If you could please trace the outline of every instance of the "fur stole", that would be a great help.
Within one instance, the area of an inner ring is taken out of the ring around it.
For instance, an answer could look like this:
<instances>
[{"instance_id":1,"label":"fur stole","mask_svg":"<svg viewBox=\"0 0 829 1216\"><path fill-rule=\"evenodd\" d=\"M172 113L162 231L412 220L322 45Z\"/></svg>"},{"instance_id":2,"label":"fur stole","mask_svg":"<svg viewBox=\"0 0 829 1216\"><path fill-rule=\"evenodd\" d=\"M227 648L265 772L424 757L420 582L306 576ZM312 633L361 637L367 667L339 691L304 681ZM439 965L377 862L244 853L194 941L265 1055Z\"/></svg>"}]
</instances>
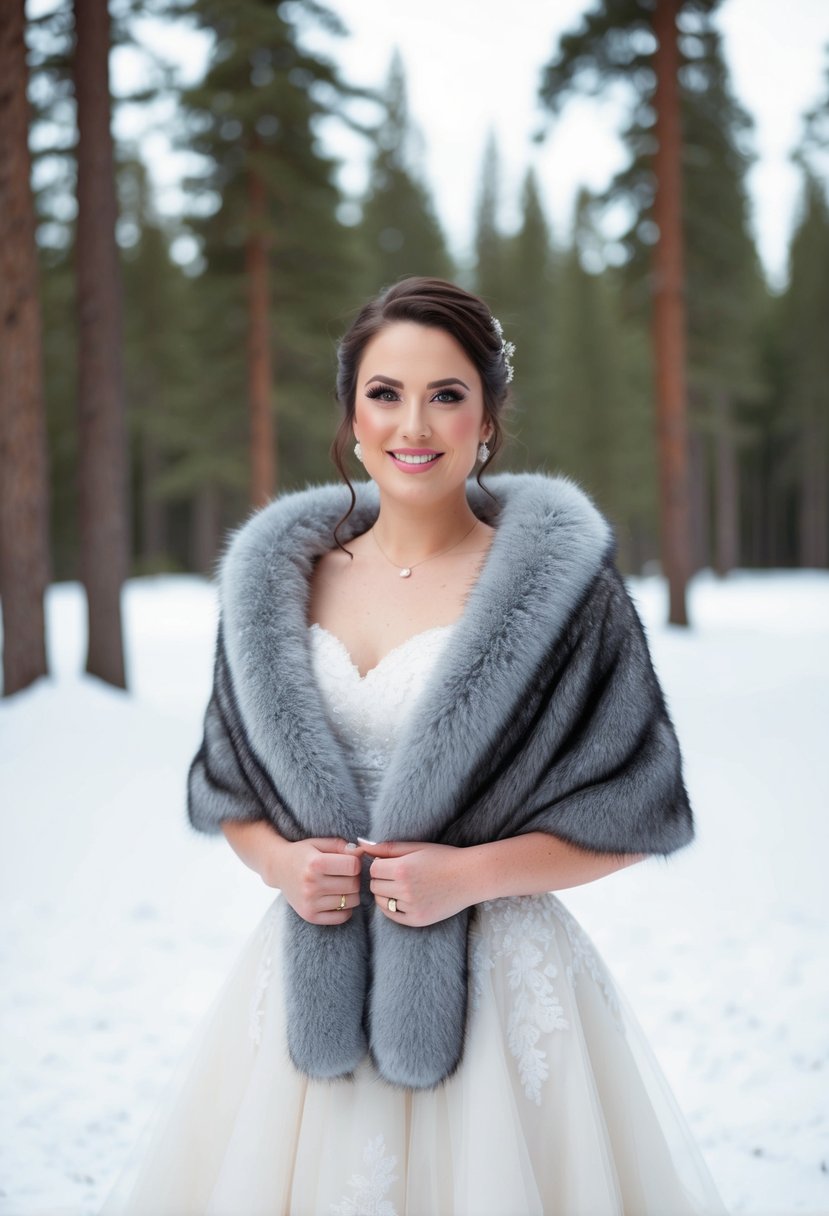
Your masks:
<instances>
[{"instance_id":1,"label":"fur stole","mask_svg":"<svg viewBox=\"0 0 829 1216\"><path fill-rule=\"evenodd\" d=\"M607 520L577 483L565 476L501 472L486 479L495 502L471 478L466 485L470 508L497 531L447 651L409 716L371 807L362 800L338 740L329 728L311 664L306 620L313 560L333 546L333 528L351 499L343 484L314 485L275 498L230 535L219 563L219 619L212 694L205 714L204 737L188 775L188 817L195 830L218 834L222 819L267 820L290 841L315 836L432 841L464 847L540 829L590 851L668 854L692 840L693 823L676 735L652 664L644 630L615 563L616 539ZM349 1076L368 1051L382 1078L396 1086L429 1089L453 1074L462 1059L467 1015L469 908L430 926L412 928L383 916L375 906L365 865L361 903L344 925L310 925L284 901L284 972L290 1058L300 1071L317 1078ZM371 527L380 509L376 482L355 482L358 503L339 533L343 542Z\"/></svg>"}]
</instances>

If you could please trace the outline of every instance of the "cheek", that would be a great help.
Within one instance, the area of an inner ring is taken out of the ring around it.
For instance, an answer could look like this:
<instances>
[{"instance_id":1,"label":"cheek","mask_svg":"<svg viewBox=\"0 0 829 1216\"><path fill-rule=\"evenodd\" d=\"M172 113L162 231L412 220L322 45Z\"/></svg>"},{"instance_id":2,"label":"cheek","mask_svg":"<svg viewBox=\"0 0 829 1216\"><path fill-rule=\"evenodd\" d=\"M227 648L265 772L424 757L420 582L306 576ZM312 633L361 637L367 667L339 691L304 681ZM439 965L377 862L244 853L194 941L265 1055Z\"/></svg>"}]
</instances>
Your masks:
<instances>
[{"instance_id":1,"label":"cheek","mask_svg":"<svg viewBox=\"0 0 829 1216\"><path fill-rule=\"evenodd\" d=\"M445 425L442 429L448 441L454 446L461 447L477 440L477 434L480 423L476 415L471 412L459 412L447 417Z\"/></svg>"},{"instance_id":2,"label":"cheek","mask_svg":"<svg viewBox=\"0 0 829 1216\"><path fill-rule=\"evenodd\" d=\"M355 411L355 421L362 438L370 444L374 440L384 436L388 433L391 419L384 416L381 410L377 409L369 410L362 410L358 407Z\"/></svg>"}]
</instances>

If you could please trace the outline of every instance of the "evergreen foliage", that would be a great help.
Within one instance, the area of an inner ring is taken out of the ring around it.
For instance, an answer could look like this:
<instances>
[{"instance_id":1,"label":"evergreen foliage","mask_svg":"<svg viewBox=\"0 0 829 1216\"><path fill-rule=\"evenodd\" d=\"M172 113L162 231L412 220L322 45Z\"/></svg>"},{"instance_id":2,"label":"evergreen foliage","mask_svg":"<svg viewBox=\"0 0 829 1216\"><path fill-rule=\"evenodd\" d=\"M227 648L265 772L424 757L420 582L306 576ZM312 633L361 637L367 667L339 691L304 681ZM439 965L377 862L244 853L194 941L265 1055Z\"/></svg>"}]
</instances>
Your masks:
<instances>
[{"instance_id":1,"label":"evergreen foliage","mask_svg":"<svg viewBox=\"0 0 829 1216\"><path fill-rule=\"evenodd\" d=\"M652 46L648 5L638 0L603 0L565 39L541 79L541 94L553 114L571 84L587 92L626 88L632 101L623 136L631 161L602 197L580 196L570 232L555 240L534 171L523 175L516 231L502 230L502 172L494 131L487 132L474 218L473 265L459 268L448 250L427 181L423 140L409 116L403 55L395 50L384 87L377 92L345 84L336 65L303 47L302 33L316 23L339 38L348 34L335 12L316 2L119 0L113 7L115 41L129 46L137 14L195 24L209 35L212 49L203 80L182 90L160 64L131 103L176 96L175 143L195 158L180 216L160 217L140 148L122 142L117 151L135 542L134 570L203 569L222 532L248 511L247 317L245 252L250 171L266 183L270 284L270 342L280 490L336 476L327 452L340 415L333 396L336 340L365 298L407 273L452 277L484 295L517 347L508 443L498 465L566 473L580 480L615 523L624 567L637 571L659 551L648 306L652 220ZM788 288L777 298L767 288L757 259L746 187L752 125L732 94L710 1L682 4L681 31L689 377L699 564L826 564L829 419L827 348L829 232L825 183L829 122L826 100L808 117L798 155L803 174L803 204L792 241ZM74 282L74 105L69 77L71 24L58 4L28 27L33 117L31 136L37 209L56 578L77 574ZM339 162L321 152L317 127L327 121L343 122L371 144L368 181L362 198L346 198L338 182ZM600 219L611 203L627 217L623 231L611 242ZM350 118L352 102L377 108L371 124ZM181 265L181 234L195 237L196 260Z\"/></svg>"}]
</instances>

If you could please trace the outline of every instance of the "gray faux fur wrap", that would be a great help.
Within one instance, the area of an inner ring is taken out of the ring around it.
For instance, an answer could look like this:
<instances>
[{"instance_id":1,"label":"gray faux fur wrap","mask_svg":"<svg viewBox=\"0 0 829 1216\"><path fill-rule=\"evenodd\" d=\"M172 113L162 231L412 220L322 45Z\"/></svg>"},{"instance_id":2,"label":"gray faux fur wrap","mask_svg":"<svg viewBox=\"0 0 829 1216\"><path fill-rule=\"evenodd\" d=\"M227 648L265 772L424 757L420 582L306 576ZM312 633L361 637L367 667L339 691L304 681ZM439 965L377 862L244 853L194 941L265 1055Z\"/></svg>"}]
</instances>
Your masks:
<instances>
[{"instance_id":1,"label":"gray faux fur wrap","mask_svg":"<svg viewBox=\"0 0 829 1216\"><path fill-rule=\"evenodd\" d=\"M535 831L547 832L590 851L667 854L690 842L694 829L677 739L650 657L644 630L615 563L616 540L610 525L585 492L569 477L503 472L486 478L495 502L470 477L466 494L472 511L497 530L449 645L409 716L371 807L361 798L338 739L330 729L312 669L306 623L313 560L334 546L333 528L351 499L344 484L313 485L278 497L248 518L228 539L218 569L220 613L212 694L205 713L204 738L188 774L188 817L195 830L218 834L222 819L269 821L289 841L321 836L428 841L463 847ZM374 903L366 858L361 903L342 925L311 925L284 900L283 970L290 1056L296 1068L314 1078L348 1077L368 1051L382 1079L398 1087L433 1088L454 1072L462 1059L466 1030L469 908L427 927L408 927L383 915ZM339 532L343 542L369 529L380 509L376 482L355 482L357 505Z\"/></svg>"}]
</instances>

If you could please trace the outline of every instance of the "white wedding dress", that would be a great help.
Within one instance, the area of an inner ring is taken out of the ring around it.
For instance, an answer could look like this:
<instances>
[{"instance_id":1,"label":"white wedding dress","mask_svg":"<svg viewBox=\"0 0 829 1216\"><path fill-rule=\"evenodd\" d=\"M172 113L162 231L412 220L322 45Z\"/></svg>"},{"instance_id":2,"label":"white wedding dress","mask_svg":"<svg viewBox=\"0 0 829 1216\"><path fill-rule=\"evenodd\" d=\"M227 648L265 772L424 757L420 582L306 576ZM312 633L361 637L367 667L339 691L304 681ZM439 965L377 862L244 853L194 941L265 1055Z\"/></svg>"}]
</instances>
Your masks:
<instances>
[{"instance_id":1,"label":"white wedding dress","mask_svg":"<svg viewBox=\"0 0 829 1216\"><path fill-rule=\"evenodd\" d=\"M554 894L497 899L476 905L470 923L470 1017L464 1058L458 1071L436 1090L405 1091L385 1084L366 1057L351 1080L314 1081L297 1072L287 1055L280 971L281 892L277 894L234 964L102 1209L101 1216L635 1216L683 1216L726 1213L707 1168L640 1027L585 932ZM410 708L451 637L452 624L414 634L362 678L341 640L315 623L307 634L329 721L344 743L361 788L370 795Z\"/></svg>"}]
</instances>

